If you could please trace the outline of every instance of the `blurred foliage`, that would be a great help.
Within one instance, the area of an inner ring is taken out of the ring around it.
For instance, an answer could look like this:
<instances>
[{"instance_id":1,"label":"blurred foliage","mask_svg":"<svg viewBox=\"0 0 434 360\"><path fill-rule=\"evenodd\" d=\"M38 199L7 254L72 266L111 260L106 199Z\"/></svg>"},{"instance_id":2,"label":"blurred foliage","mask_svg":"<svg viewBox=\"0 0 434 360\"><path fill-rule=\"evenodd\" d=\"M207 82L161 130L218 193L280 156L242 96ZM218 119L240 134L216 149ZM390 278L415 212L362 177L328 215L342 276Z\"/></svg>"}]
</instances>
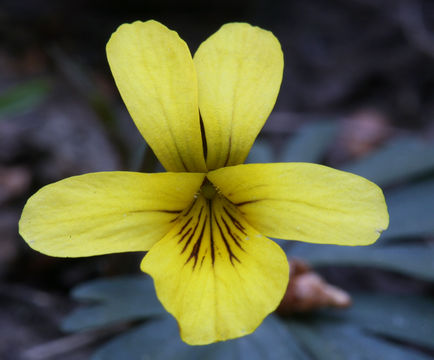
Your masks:
<instances>
[{"instance_id":1,"label":"blurred foliage","mask_svg":"<svg viewBox=\"0 0 434 360\"><path fill-rule=\"evenodd\" d=\"M280 359L293 358L299 360L307 359L330 360L366 359L423 360L431 357L410 348L385 340L382 336L399 341L410 342L430 348L434 348L434 325L433 300L421 297L409 296L400 297L371 294L359 294L354 296L354 304L349 310L323 311L307 315L288 318L281 318L271 314L254 333L242 338L205 346L189 346L180 341L178 328L174 319L169 316L155 298L152 281L148 276L143 275L136 277L121 277L109 280L96 280L80 286L75 290L74 295L77 299L98 301L98 305L91 305L77 310L64 320L63 330L75 331L112 325L117 322L136 320L145 321L128 332L108 342L95 353L91 360L107 360L125 358L130 360L149 359L253 359Z\"/></svg>"},{"instance_id":2,"label":"blurred foliage","mask_svg":"<svg viewBox=\"0 0 434 360\"><path fill-rule=\"evenodd\" d=\"M271 314L254 333L243 338L205 346L188 346L180 340L175 320L167 314L157 300L151 279L145 275L92 281L76 288L72 294L75 299L88 303L73 312L64 320L63 329L71 332L108 327L121 323L135 324L131 330L111 340L96 351L91 360L130 359L281 359L290 358L300 360L377 360L429 360L434 349L434 300L426 296L416 294L400 296L370 292L352 294L353 304L350 308L337 310L324 309L302 314L294 314L288 317ZM349 170L373 180L384 188L391 218L390 227L375 245L367 247L346 247L288 242L283 243L289 257L302 258L318 270L331 266L335 268L342 266L387 271L428 282L434 281L434 246L423 237L434 235L434 182L433 171L434 146L416 137L406 137L391 140L379 149L357 161L343 165L342 169ZM272 144L263 138L256 142L247 162L292 161L321 162L336 139L338 126L334 121L308 122L276 153ZM386 188L393 184L392 190Z\"/></svg>"},{"instance_id":3,"label":"blurred foliage","mask_svg":"<svg viewBox=\"0 0 434 360\"><path fill-rule=\"evenodd\" d=\"M424 175L428 172L434 170L434 144L419 138L407 136L396 138L391 141L378 151L354 163L346 165L343 169L344 170L363 176L383 187Z\"/></svg>"},{"instance_id":4,"label":"blurred foliage","mask_svg":"<svg viewBox=\"0 0 434 360\"><path fill-rule=\"evenodd\" d=\"M45 79L35 79L37 80L32 80L13 86L5 90L0 93L0 119L9 115L14 115L32 110L44 100L51 90L50 82Z\"/></svg>"},{"instance_id":5,"label":"blurred foliage","mask_svg":"<svg viewBox=\"0 0 434 360\"><path fill-rule=\"evenodd\" d=\"M281 152L278 160L284 162L304 162L319 163L327 150L335 139L337 133L338 127L336 123L331 121L324 121L309 123L302 127L297 134L289 141L286 144Z\"/></svg>"}]
</instances>

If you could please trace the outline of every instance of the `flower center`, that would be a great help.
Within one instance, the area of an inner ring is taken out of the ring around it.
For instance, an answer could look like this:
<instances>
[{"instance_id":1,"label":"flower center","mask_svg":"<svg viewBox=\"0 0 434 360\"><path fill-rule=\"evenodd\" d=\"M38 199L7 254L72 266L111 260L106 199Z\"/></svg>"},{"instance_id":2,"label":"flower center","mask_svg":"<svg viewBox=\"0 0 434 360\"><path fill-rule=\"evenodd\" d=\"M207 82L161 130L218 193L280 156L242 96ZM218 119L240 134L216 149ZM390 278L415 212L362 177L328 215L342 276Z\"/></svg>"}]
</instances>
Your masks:
<instances>
[{"instance_id":1,"label":"flower center","mask_svg":"<svg viewBox=\"0 0 434 360\"><path fill-rule=\"evenodd\" d=\"M205 179L200 190L200 194L205 197L205 198L210 200L214 198L217 193L217 190L213 184L206 178Z\"/></svg>"}]
</instances>

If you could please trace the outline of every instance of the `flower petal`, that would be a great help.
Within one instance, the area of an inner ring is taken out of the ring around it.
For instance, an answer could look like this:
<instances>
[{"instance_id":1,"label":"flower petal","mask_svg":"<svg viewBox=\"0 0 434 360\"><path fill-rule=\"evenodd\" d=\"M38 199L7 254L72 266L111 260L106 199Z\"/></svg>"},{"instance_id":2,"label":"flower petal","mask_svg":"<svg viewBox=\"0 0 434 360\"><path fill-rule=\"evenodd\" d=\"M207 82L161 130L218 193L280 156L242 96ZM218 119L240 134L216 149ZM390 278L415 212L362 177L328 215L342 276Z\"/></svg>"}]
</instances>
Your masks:
<instances>
[{"instance_id":1,"label":"flower petal","mask_svg":"<svg viewBox=\"0 0 434 360\"><path fill-rule=\"evenodd\" d=\"M317 243L345 245L367 245L373 243L388 226L388 214L383 194L380 188L373 183L359 176L320 165L304 163L277 163L273 164L252 164L230 167L210 172L206 177L233 203L237 206L251 225L266 236Z\"/></svg>"},{"instance_id":2,"label":"flower petal","mask_svg":"<svg viewBox=\"0 0 434 360\"><path fill-rule=\"evenodd\" d=\"M112 35L107 45L107 57L119 91L136 125L163 165L169 171L177 171L202 172L206 170L203 152L198 107L196 74L191 54L185 42L180 39L177 33L168 29L163 25L155 21L142 22L138 21L131 24L123 24Z\"/></svg>"},{"instance_id":3,"label":"flower petal","mask_svg":"<svg viewBox=\"0 0 434 360\"><path fill-rule=\"evenodd\" d=\"M19 232L33 249L52 256L73 257L87 256L118 252L148 250L154 243L162 238L174 225L174 220L191 202L203 179L204 174L186 173L170 173L148 174L124 172L101 172L72 177L46 186L41 189L29 199L24 209L19 225Z\"/></svg>"},{"instance_id":4,"label":"flower petal","mask_svg":"<svg viewBox=\"0 0 434 360\"><path fill-rule=\"evenodd\" d=\"M207 344L212 342L234 338L253 332L266 316L277 307L286 289L289 270L285 254L277 244L258 233L242 218L234 206L217 195L211 201L199 196L189 209L182 214L175 226L165 237L153 246L143 260L141 268L153 277L158 297L167 310L174 315L180 325L182 339L191 345Z\"/></svg>"},{"instance_id":5,"label":"flower petal","mask_svg":"<svg viewBox=\"0 0 434 360\"><path fill-rule=\"evenodd\" d=\"M283 54L279 43L272 33L244 23L233 23L225 25L201 45L194 56L199 86L199 105L205 129L207 148L207 169L214 169L225 166L243 163L255 139L270 113L275 103L281 83L283 71Z\"/></svg>"}]
</instances>

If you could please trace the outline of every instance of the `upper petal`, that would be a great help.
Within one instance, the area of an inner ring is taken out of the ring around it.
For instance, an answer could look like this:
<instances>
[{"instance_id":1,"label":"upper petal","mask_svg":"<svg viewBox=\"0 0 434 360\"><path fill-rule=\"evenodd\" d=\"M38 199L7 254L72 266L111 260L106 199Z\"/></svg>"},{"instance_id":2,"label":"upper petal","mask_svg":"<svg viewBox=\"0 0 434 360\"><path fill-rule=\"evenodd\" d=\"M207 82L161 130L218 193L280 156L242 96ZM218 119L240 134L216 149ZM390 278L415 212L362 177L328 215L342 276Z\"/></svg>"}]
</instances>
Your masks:
<instances>
[{"instance_id":1,"label":"upper petal","mask_svg":"<svg viewBox=\"0 0 434 360\"><path fill-rule=\"evenodd\" d=\"M189 344L198 345L239 337L253 332L266 316L277 307L282 298L287 286L289 269L285 254L277 244L260 234L245 221L238 210L226 200L217 195L212 201L199 196L192 205L179 217L175 226L165 237L153 246L143 260L141 268L153 277L158 297L167 310L175 316L180 327L182 339Z\"/></svg>"},{"instance_id":2,"label":"upper petal","mask_svg":"<svg viewBox=\"0 0 434 360\"><path fill-rule=\"evenodd\" d=\"M136 125L163 165L169 171L181 171L202 172L206 170L203 152L198 108L196 72L190 52L185 42L181 40L176 32L170 30L156 21L142 22L138 21L131 24L123 24L112 35L107 45L107 55L111 70L120 93Z\"/></svg>"},{"instance_id":3,"label":"upper petal","mask_svg":"<svg viewBox=\"0 0 434 360\"><path fill-rule=\"evenodd\" d=\"M207 169L214 169L225 166L239 164L244 161L257 135L263 126L275 103L281 83L283 71L283 54L279 43L272 33L244 23L233 23L225 25L202 44L194 55L199 87L199 106L205 129L207 148Z\"/></svg>"},{"instance_id":4,"label":"upper petal","mask_svg":"<svg viewBox=\"0 0 434 360\"><path fill-rule=\"evenodd\" d=\"M87 256L118 252L147 250L167 233L174 225L173 221L191 202L203 179L204 174L184 173L170 173L148 174L124 172L103 172L76 176L45 186L29 199L23 211L19 224L19 232L29 245L36 250L52 256L72 257Z\"/></svg>"},{"instance_id":5,"label":"upper petal","mask_svg":"<svg viewBox=\"0 0 434 360\"><path fill-rule=\"evenodd\" d=\"M373 243L388 226L389 219L386 205L382 191L377 185L359 176L320 165L304 163L277 163L273 164L249 164L225 168L210 172L206 177L231 201L237 206L252 226L266 235L272 237L318 243L345 245L365 245Z\"/></svg>"}]
</instances>

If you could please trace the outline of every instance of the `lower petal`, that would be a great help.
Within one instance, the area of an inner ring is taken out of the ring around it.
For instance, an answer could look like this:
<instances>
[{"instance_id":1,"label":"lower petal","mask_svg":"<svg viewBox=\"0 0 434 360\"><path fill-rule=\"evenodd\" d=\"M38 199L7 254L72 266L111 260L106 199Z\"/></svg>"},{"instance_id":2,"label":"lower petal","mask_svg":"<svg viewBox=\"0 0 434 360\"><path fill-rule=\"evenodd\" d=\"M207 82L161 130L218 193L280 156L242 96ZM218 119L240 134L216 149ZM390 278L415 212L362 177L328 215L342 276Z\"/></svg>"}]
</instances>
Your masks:
<instances>
[{"instance_id":1,"label":"lower petal","mask_svg":"<svg viewBox=\"0 0 434 360\"><path fill-rule=\"evenodd\" d=\"M204 174L184 173L171 173L149 174L126 172L101 172L72 177L46 186L41 189L28 200L19 223L19 233L33 249L52 256L69 257L87 256L119 252L147 250L173 228L176 217L191 203L203 180Z\"/></svg>"},{"instance_id":2,"label":"lower petal","mask_svg":"<svg viewBox=\"0 0 434 360\"><path fill-rule=\"evenodd\" d=\"M278 245L260 234L249 225L232 205L217 194L212 200L199 196L191 207L182 214L174 228L161 240L153 246L143 260L141 268L153 277L158 297L167 310L178 320L183 341L193 345L199 345L239 337L253 332L267 315L277 307L285 292L289 276L289 268L285 254Z\"/></svg>"}]
</instances>

